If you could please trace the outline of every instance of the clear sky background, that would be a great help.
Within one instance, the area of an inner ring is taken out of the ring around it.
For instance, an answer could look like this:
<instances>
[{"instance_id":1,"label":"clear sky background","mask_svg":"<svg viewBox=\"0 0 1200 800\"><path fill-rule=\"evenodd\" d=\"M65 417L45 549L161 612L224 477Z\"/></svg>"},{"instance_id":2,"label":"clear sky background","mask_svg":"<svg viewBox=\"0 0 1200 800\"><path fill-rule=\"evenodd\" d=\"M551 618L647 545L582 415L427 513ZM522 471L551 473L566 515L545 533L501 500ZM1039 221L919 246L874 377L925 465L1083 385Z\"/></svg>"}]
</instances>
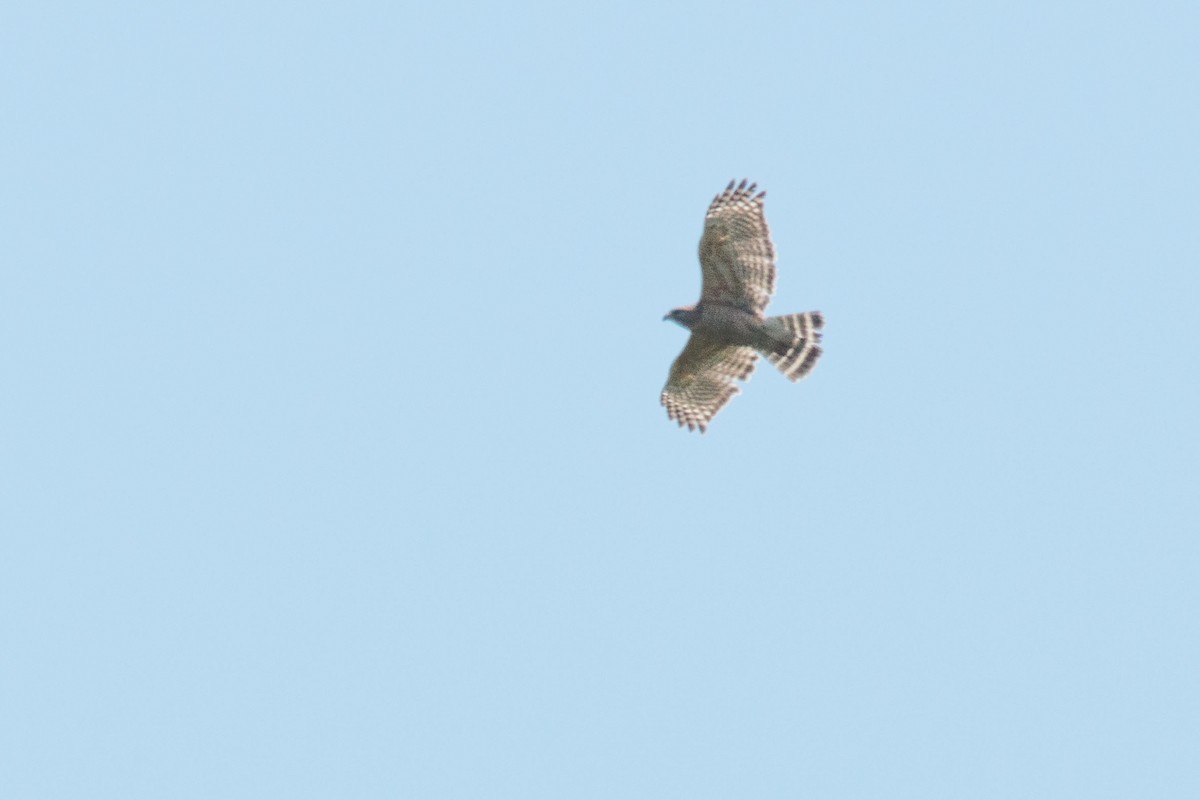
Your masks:
<instances>
[{"instance_id":1,"label":"clear sky background","mask_svg":"<svg viewBox=\"0 0 1200 800\"><path fill-rule=\"evenodd\" d=\"M13 798L1192 798L1200 796L1200 387L1196 309L1200 290L1200 12L1193 3L1002 2L970 3L6 3L0 13L0 481L0 797ZM697 243L707 202L733 177L759 181L781 261L775 313L819 309L828 317L825 359L797 386L763 366L703 437L676 428L657 396L687 333L660 317L698 297Z\"/></svg>"}]
</instances>

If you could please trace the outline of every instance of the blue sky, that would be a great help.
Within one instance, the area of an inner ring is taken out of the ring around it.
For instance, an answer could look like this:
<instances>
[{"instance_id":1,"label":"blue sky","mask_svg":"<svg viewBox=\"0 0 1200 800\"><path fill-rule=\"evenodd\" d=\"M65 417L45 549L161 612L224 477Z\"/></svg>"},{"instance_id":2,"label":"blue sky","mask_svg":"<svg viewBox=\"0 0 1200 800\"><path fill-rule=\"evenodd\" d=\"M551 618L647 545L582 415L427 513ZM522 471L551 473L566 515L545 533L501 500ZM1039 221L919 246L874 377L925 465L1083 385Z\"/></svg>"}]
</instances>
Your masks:
<instances>
[{"instance_id":1,"label":"blue sky","mask_svg":"<svg viewBox=\"0 0 1200 800\"><path fill-rule=\"evenodd\" d=\"M1200 295L1199 14L1190 3L1007 3L610 4L19 3L0 10L1 426L0 581L0 796L16 798L799 798L1195 798L1200 790L1200 629L1196 299ZM759 181L780 258L776 313L821 309L827 318L825 359L797 386L762 367L703 437L669 424L657 395L686 334L660 317L699 294L695 250L707 201L733 177Z\"/></svg>"}]
</instances>

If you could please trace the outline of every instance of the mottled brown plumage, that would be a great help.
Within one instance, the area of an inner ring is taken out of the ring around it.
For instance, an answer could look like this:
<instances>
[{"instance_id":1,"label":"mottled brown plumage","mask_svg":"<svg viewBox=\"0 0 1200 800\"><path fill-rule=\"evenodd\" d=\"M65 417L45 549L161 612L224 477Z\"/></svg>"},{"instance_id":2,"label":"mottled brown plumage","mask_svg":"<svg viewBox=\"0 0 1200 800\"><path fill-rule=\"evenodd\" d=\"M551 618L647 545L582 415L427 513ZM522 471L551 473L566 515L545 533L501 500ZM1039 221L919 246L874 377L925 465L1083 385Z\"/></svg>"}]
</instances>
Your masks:
<instances>
[{"instance_id":1,"label":"mottled brown plumage","mask_svg":"<svg viewBox=\"0 0 1200 800\"><path fill-rule=\"evenodd\" d=\"M765 318L763 314L775 289L775 254L763 209L764 192L755 193L756 185L743 181L739 184L732 183L710 203L699 248L702 277L701 300L694 306L676 309L665 316L692 331L689 341L673 365L660 399L670 418L691 429L705 431L715 414L739 391L736 381L748 378L760 353L793 382L809 374L822 352L819 344L824 320L819 311Z\"/></svg>"}]
</instances>

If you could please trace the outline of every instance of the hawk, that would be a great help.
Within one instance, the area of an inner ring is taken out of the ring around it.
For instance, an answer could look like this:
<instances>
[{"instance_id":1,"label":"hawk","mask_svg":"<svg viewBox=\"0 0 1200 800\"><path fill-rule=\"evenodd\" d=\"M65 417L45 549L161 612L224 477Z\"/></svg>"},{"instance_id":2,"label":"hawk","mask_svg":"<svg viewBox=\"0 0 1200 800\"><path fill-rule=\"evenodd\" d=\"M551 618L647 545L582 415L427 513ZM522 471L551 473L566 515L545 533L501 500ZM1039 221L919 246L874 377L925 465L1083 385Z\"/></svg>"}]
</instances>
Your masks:
<instances>
[{"instance_id":1,"label":"hawk","mask_svg":"<svg viewBox=\"0 0 1200 800\"><path fill-rule=\"evenodd\" d=\"M740 184L731 181L726 190L715 197L708 209L699 249L702 278L701 298L696 305L674 309L664 317L692 331L687 344L673 364L660 399L670 418L691 430L705 431L714 416L739 390L736 381L748 379L761 353L791 381L798 381L813 369L822 352L819 344L825 320L819 311L767 317L763 314L775 289L775 254L763 208L765 191L755 194L758 185L742 180Z\"/></svg>"}]
</instances>

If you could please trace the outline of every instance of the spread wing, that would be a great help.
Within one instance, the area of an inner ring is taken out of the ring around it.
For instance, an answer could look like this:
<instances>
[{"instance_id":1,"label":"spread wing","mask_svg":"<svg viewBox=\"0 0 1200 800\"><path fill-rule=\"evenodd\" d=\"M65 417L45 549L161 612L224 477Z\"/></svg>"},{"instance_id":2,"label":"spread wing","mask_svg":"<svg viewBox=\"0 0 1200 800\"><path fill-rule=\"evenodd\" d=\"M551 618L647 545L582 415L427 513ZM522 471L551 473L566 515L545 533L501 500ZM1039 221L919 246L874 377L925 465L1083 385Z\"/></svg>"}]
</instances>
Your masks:
<instances>
[{"instance_id":1,"label":"spread wing","mask_svg":"<svg viewBox=\"0 0 1200 800\"><path fill-rule=\"evenodd\" d=\"M697 428L703 433L713 417L739 390L735 381L746 379L753 371L758 354L749 347L728 345L701 333L694 332L673 365L661 396L661 403L666 407L669 417L692 430Z\"/></svg>"},{"instance_id":2,"label":"spread wing","mask_svg":"<svg viewBox=\"0 0 1200 800\"><path fill-rule=\"evenodd\" d=\"M701 302L736 306L761 317L775 289L775 254L763 208L765 192L755 194L756 184L747 185L745 180L736 186L732 181L725 191L715 197L707 211L704 230L699 248L702 277Z\"/></svg>"}]
</instances>

